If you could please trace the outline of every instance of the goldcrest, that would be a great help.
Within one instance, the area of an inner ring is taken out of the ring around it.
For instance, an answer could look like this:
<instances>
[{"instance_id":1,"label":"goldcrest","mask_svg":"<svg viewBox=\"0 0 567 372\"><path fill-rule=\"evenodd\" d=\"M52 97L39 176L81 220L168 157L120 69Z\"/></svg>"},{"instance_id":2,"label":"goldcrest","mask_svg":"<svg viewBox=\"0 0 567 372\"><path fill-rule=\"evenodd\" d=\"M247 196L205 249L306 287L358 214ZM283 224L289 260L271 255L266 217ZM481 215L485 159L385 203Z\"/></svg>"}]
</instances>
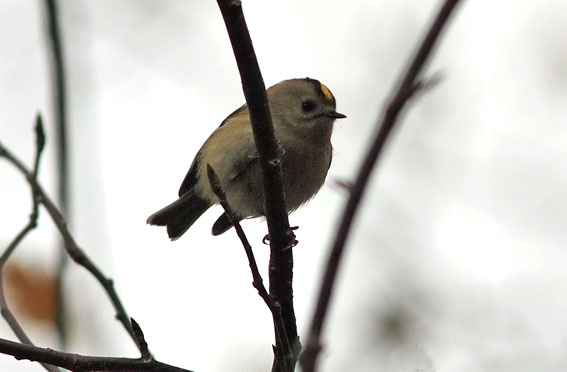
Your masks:
<instances>
[{"instance_id":1,"label":"goldcrest","mask_svg":"<svg viewBox=\"0 0 567 372\"><path fill-rule=\"evenodd\" d=\"M214 169L226 194L228 202L239 220L264 216L264 206L261 169L254 140L247 106L243 105L226 118L204 143L195 157L179 190L179 198L175 201L148 217L147 223L151 225L166 226L170 239L175 240L182 236L206 210L219 201L210 186L207 174L207 163ZM336 111L336 101L329 89L317 80L307 78L286 80L266 89L275 135L280 146L280 151L284 190L288 212L292 212L312 198L324 183L332 158L331 136L335 119L347 117ZM220 235L233 226L224 212L216 221L212 228L212 235Z\"/></svg>"}]
</instances>

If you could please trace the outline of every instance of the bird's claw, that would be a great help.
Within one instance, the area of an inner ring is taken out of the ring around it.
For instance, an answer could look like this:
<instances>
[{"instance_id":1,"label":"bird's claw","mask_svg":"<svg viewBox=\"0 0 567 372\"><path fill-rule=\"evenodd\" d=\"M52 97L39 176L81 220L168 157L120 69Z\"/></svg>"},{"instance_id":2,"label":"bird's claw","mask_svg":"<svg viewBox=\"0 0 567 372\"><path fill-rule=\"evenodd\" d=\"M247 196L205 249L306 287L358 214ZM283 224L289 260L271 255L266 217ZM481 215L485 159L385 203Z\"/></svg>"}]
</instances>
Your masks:
<instances>
[{"instance_id":1,"label":"bird's claw","mask_svg":"<svg viewBox=\"0 0 567 372\"><path fill-rule=\"evenodd\" d=\"M262 242L263 244L268 245L270 244L270 238L269 234L268 234L263 237ZM298 243L298 240L294 238L294 240L292 244L288 247L284 249L294 248ZM289 228L291 229L289 230L294 231L299 229L299 226L294 226Z\"/></svg>"}]
</instances>

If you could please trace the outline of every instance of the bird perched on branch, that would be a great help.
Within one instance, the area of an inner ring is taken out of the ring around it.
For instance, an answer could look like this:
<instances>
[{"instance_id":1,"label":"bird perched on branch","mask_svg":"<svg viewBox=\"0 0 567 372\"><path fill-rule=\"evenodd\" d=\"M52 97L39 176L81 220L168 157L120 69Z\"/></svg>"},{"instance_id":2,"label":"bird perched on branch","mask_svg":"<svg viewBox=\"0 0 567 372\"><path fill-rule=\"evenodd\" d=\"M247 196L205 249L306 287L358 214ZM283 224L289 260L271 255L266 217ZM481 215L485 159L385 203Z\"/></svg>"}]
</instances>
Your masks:
<instances>
[{"instance_id":1,"label":"bird perched on branch","mask_svg":"<svg viewBox=\"0 0 567 372\"><path fill-rule=\"evenodd\" d=\"M207 209L220 201L211 189L207 175L207 163L214 169L230 204L238 220L264 216L264 206L261 169L253 136L247 105L243 105L226 118L204 143L198 152L180 188L178 199L148 217L147 223L151 225L166 226L169 237L174 241L182 236ZM329 89L317 80L307 78L286 80L266 89L275 135L279 144L284 190L288 212L292 212L312 198L324 183L332 158L332 146L330 141L334 120L347 117L336 111L336 101ZM212 235L220 235L233 226L224 212L212 226Z\"/></svg>"}]
</instances>

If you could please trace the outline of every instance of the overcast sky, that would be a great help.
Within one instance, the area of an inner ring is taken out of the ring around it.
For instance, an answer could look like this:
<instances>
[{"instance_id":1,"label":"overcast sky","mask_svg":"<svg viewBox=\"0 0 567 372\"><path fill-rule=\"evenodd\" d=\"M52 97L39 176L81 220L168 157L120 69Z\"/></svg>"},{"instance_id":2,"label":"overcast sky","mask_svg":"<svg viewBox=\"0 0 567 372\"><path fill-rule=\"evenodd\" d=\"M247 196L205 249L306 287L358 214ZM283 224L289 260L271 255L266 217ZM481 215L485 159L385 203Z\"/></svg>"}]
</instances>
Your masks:
<instances>
[{"instance_id":1,"label":"overcast sky","mask_svg":"<svg viewBox=\"0 0 567 372\"><path fill-rule=\"evenodd\" d=\"M548 372L566 369L567 259L567 42L567 1L509 1L468 0L460 7L428 69L428 77L439 73L442 82L413 101L375 171L350 240L325 335L322 371ZM265 371L271 366L272 325L269 313L254 289L244 253L233 231L213 238L209 229L221 210L212 207L179 242L169 242L164 229L145 225L146 216L175 199L178 188L199 146L227 115L244 102L240 81L222 18L214 1L151 0L60 0L69 87L70 143L72 185L70 227L79 244L114 282L129 313L141 324L154 355L161 361L200 372ZM298 225L294 276L295 302L300 336L305 337L325 254L347 195L335 181L351 181L375 130L375 124L390 91L440 1L418 0L401 2L275 1L247 0L242 4L267 86L288 78L309 76L325 83L336 96L339 111L349 116L335 125L333 163L325 186L312 202L289 217L292 225ZM38 110L44 114L49 142L40 173L41 182L55 197L55 163L50 78L40 1L0 1L0 140L29 164L33 154L33 120ZM138 357L134 346L120 326L102 290L83 269L71 266L68 279L72 334L69 351L86 354ZM5 247L29 217L29 191L21 176L4 161L0 161L0 245ZM46 274L54 270L57 237L45 211L38 227L20 247L12 260ZM260 243L267 230L263 221L253 220L243 223L265 276L269 249ZM51 327L22 320L37 345L57 348ZM41 366L0 355L0 370L41 371ZM12 332L2 322L0 337L14 339Z\"/></svg>"}]
</instances>

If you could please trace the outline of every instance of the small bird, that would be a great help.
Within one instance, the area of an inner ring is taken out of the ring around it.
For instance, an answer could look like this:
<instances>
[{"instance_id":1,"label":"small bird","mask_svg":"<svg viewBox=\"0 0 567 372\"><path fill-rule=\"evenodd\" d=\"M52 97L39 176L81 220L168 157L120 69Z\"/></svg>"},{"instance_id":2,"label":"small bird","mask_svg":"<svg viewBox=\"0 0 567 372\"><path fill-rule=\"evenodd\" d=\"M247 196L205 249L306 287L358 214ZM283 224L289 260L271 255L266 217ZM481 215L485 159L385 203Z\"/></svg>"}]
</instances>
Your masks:
<instances>
[{"instance_id":1,"label":"small bird","mask_svg":"<svg viewBox=\"0 0 567 372\"><path fill-rule=\"evenodd\" d=\"M203 144L194 159L180 187L178 199L150 216L146 222L151 225L166 226L170 240L178 240L209 207L220 202L210 186L207 174L207 163L215 170L230 205L239 221L243 219L264 216L264 207L261 169L251 127L248 108L245 104L228 116ZM284 189L288 213L293 211L311 199L324 183L332 158L331 136L335 119L347 118L337 111L335 98L328 88L317 80L309 78L285 80L267 89L267 96L272 118L275 135L279 144ZM212 226L212 235L219 235L230 229L232 225L227 215L223 213Z\"/></svg>"}]
</instances>

